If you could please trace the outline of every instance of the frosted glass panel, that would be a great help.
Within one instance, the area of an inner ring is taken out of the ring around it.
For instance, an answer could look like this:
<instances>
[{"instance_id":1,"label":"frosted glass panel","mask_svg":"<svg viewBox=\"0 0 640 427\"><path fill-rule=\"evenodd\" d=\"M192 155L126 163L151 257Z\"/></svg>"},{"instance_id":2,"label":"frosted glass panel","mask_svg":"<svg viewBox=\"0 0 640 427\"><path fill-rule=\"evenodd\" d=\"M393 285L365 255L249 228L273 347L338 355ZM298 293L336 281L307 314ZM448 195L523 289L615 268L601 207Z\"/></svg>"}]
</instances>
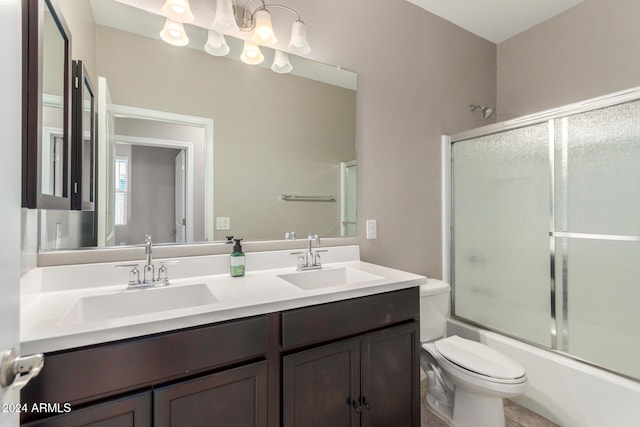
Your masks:
<instances>
[{"instance_id":1,"label":"frosted glass panel","mask_svg":"<svg viewBox=\"0 0 640 427\"><path fill-rule=\"evenodd\" d=\"M640 102L636 101L571 116L556 121L556 177L557 213L556 218L558 231L605 234L640 235Z\"/></svg>"},{"instance_id":2,"label":"frosted glass panel","mask_svg":"<svg viewBox=\"0 0 640 427\"><path fill-rule=\"evenodd\" d=\"M566 349L569 353L602 366L640 379L640 279L640 242L628 242L573 239L568 239L567 262L568 266L567 287L568 303L566 308L568 315L568 345ZM561 269L562 257L557 257L557 264ZM556 247L560 247L563 239L558 238Z\"/></svg>"},{"instance_id":3,"label":"frosted glass panel","mask_svg":"<svg viewBox=\"0 0 640 427\"><path fill-rule=\"evenodd\" d=\"M455 295L454 314L494 329L544 345L550 346L550 278L549 235L550 213L550 195L549 136L547 123L454 143L452 147L453 165L453 230L454 236L453 279Z\"/></svg>"}]
</instances>

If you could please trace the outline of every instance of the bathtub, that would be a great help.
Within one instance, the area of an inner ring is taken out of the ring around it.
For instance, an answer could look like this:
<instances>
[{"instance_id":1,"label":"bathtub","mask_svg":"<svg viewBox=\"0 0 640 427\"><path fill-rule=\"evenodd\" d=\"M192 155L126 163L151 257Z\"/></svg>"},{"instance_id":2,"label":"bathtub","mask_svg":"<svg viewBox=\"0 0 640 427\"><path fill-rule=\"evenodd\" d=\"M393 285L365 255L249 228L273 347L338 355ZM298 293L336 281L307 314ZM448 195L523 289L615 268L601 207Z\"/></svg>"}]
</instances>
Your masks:
<instances>
[{"instance_id":1,"label":"bathtub","mask_svg":"<svg viewBox=\"0 0 640 427\"><path fill-rule=\"evenodd\" d=\"M529 345L493 332L484 330L454 319L449 319L446 334L459 336L481 342L511 357L520 363L526 370L529 381L528 391L522 396L513 400L522 405L564 427L631 427L640 426L640 383L619 376L553 352Z\"/></svg>"}]
</instances>

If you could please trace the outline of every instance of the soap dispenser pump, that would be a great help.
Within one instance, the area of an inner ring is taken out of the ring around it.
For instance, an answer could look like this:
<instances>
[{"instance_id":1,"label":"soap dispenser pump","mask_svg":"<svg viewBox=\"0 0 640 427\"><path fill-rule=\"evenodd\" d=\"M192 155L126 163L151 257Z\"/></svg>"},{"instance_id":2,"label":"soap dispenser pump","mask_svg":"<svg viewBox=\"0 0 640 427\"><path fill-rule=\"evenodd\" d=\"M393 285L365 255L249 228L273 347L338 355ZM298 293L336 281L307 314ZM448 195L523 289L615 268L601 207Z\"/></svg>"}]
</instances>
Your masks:
<instances>
[{"instance_id":1,"label":"soap dispenser pump","mask_svg":"<svg viewBox=\"0 0 640 427\"><path fill-rule=\"evenodd\" d=\"M240 277L244 276L245 272L245 255L242 249L241 243L240 242L244 239L233 239L235 242L232 253L230 257L230 273L232 277Z\"/></svg>"}]
</instances>

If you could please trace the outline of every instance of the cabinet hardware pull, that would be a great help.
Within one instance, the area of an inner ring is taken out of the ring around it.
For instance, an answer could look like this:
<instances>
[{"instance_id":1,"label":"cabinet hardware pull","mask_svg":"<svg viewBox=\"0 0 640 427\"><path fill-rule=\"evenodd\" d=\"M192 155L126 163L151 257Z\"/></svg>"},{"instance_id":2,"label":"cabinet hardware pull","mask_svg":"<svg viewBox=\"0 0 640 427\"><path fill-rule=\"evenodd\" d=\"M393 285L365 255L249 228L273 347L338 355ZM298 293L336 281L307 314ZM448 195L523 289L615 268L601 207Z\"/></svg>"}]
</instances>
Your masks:
<instances>
[{"instance_id":1,"label":"cabinet hardware pull","mask_svg":"<svg viewBox=\"0 0 640 427\"><path fill-rule=\"evenodd\" d=\"M357 413L361 413L362 411L362 406L359 401L354 400L353 402L353 406Z\"/></svg>"},{"instance_id":2,"label":"cabinet hardware pull","mask_svg":"<svg viewBox=\"0 0 640 427\"><path fill-rule=\"evenodd\" d=\"M364 396L363 396L362 400L362 404L363 404L365 408L369 410L371 407L371 402L368 402Z\"/></svg>"}]
</instances>

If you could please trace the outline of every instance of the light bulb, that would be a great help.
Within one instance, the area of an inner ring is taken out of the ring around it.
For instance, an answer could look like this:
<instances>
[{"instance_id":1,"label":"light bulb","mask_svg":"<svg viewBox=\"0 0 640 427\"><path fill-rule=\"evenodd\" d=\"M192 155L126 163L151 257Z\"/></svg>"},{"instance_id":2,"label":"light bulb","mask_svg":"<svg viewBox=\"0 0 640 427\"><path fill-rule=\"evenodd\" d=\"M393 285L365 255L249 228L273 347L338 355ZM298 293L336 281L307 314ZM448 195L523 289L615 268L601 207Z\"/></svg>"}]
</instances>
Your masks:
<instances>
[{"instance_id":1,"label":"light bulb","mask_svg":"<svg viewBox=\"0 0 640 427\"><path fill-rule=\"evenodd\" d=\"M184 46L188 44L189 40L185 33L183 24L171 20L167 18L164 27L160 33L161 38L167 43L176 46Z\"/></svg>"},{"instance_id":2,"label":"light bulb","mask_svg":"<svg viewBox=\"0 0 640 427\"><path fill-rule=\"evenodd\" d=\"M181 23L189 23L193 21L194 17L190 9L189 2L188 0L167 0L161 9L162 12L165 16L173 21Z\"/></svg>"},{"instance_id":3,"label":"light bulb","mask_svg":"<svg viewBox=\"0 0 640 427\"><path fill-rule=\"evenodd\" d=\"M216 7L216 13L212 28L219 33L229 35L235 35L240 31L236 22L232 1L233 0L217 0Z\"/></svg>"},{"instance_id":4,"label":"light bulb","mask_svg":"<svg viewBox=\"0 0 640 427\"><path fill-rule=\"evenodd\" d=\"M247 64L254 65L262 63L264 59L264 57L260 50L259 46L255 44L250 41L245 41L243 51L241 55L241 61Z\"/></svg>"},{"instance_id":5,"label":"light bulb","mask_svg":"<svg viewBox=\"0 0 640 427\"><path fill-rule=\"evenodd\" d=\"M294 53L301 54L306 54L310 52L311 48L308 43L307 39L306 30L306 26L303 21L298 20L293 23L292 28L291 38L289 46L289 50Z\"/></svg>"},{"instance_id":6,"label":"light bulb","mask_svg":"<svg viewBox=\"0 0 640 427\"><path fill-rule=\"evenodd\" d=\"M288 73L292 71L293 67L290 61L287 53L279 50L275 50L273 63L271 67L271 70L277 73L283 74Z\"/></svg>"},{"instance_id":7,"label":"light bulb","mask_svg":"<svg viewBox=\"0 0 640 427\"><path fill-rule=\"evenodd\" d=\"M206 52L212 55L217 56L224 56L229 53L230 49L223 35L213 30L208 30L208 38L204 48Z\"/></svg>"},{"instance_id":8,"label":"light bulb","mask_svg":"<svg viewBox=\"0 0 640 427\"><path fill-rule=\"evenodd\" d=\"M273 32L271 21L271 15L269 11L265 9L260 9L255 12L254 16L255 20L255 29L252 36L251 40L255 43L266 45L274 45L277 41L277 40Z\"/></svg>"}]
</instances>

